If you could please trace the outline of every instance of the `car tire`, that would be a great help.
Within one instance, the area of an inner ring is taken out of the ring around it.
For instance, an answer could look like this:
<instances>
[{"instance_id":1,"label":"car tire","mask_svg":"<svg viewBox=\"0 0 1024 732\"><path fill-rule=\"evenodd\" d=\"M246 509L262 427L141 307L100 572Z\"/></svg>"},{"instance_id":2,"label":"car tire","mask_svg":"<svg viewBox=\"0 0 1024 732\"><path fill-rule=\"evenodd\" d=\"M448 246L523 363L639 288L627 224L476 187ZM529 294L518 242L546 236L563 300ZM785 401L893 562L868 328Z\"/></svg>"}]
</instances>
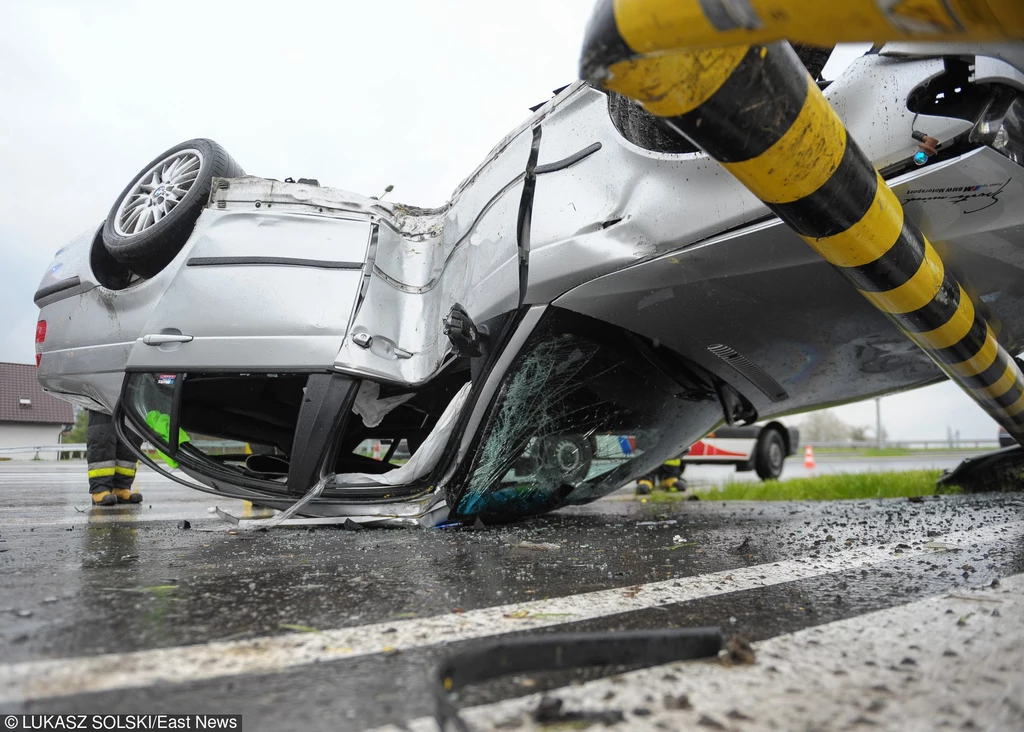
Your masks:
<instances>
[{"instance_id":1,"label":"car tire","mask_svg":"<svg viewBox=\"0 0 1024 732\"><path fill-rule=\"evenodd\" d=\"M153 160L134 177L114 203L103 226L103 244L110 256L141 277L148 278L160 272L181 250L190 236L199 217L208 200L214 177L230 178L244 175L244 171L221 146L212 140L197 138L172 147Z\"/></svg>"},{"instance_id":2,"label":"car tire","mask_svg":"<svg viewBox=\"0 0 1024 732\"><path fill-rule=\"evenodd\" d=\"M761 430L755 449L754 462L754 468L758 476L763 480L775 480L781 475L786 454L785 446L782 436L777 430L771 429Z\"/></svg>"}]
</instances>

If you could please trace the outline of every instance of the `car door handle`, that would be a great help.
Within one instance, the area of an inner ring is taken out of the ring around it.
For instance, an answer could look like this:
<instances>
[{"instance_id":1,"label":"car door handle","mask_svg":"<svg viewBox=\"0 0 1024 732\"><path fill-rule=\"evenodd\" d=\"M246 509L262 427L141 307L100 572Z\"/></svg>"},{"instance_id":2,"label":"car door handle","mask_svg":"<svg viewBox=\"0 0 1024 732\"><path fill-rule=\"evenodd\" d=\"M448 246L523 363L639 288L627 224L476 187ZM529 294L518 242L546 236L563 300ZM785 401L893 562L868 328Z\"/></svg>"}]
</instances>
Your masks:
<instances>
[{"instance_id":1,"label":"car door handle","mask_svg":"<svg viewBox=\"0 0 1024 732\"><path fill-rule=\"evenodd\" d=\"M148 334L143 336L142 341L145 345L153 346L157 346L174 343L186 343L194 340L192 335L159 333L157 334Z\"/></svg>"}]
</instances>

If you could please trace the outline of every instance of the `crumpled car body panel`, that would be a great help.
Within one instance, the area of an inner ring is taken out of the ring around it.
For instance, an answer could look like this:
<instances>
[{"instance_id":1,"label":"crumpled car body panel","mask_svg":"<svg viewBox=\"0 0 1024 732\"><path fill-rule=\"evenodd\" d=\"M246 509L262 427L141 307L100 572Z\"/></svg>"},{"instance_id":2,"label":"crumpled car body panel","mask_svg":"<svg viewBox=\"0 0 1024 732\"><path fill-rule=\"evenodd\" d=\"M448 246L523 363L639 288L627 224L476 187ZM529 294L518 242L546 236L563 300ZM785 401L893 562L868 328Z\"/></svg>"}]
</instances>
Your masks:
<instances>
[{"instance_id":1,"label":"crumpled car body panel","mask_svg":"<svg viewBox=\"0 0 1024 732\"><path fill-rule=\"evenodd\" d=\"M440 209L422 209L316 185L248 177L218 181L187 245L161 273L122 289L104 288L89 262L97 231L88 231L59 252L40 286L41 317L50 324L38 376L46 390L94 409L116 412L155 444L162 440L145 427L148 413L166 414L173 427L225 440L227 455L215 455L198 440L162 445L201 489L286 508L322 479L329 483L300 513L380 525L459 520L507 521L599 498L631 481L727 420L722 393L762 420L932 383L944 374L720 166L699 151L662 151L633 123L617 118L607 94L581 82L563 89L501 142ZM987 138L974 114L929 115L912 112L906 102L925 82L943 74L944 60L896 45L858 60L824 92L913 218L965 283L1010 352L1024 348L1021 233L1024 229L1024 168L1012 104ZM979 78L992 89L1024 91L1020 54L1004 49L978 61ZM481 335L481 354L463 353L444 325L457 303ZM923 130L941 142L937 160L916 168L914 130ZM146 334L192 335L189 342L147 345ZM414 457L425 446L430 453L401 474L404 450Z\"/></svg>"}]
</instances>

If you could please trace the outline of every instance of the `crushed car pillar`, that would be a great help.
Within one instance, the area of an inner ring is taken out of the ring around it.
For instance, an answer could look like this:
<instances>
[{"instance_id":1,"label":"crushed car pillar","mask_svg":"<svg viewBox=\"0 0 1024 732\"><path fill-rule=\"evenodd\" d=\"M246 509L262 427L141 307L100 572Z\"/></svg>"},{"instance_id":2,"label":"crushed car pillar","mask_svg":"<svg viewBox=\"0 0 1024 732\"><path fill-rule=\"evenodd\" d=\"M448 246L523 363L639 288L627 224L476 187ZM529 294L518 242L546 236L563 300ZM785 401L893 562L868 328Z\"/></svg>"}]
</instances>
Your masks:
<instances>
[{"instance_id":1,"label":"crushed car pillar","mask_svg":"<svg viewBox=\"0 0 1024 732\"><path fill-rule=\"evenodd\" d=\"M1020 444L1024 445L1024 375L1014 358L999 344L992 327L916 224L905 216L900 202L853 139L785 38L810 43L912 39L989 40L1024 38L1024 6L1012 0L964 0L958 4L934 3L933 13L904 18L901 4L863 0L827 4L812 0L725 2L721 0L602 0L597 7L587 31L581 62L582 77L637 101L722 164L926 353Z\"/></svg>"}]
</instances>

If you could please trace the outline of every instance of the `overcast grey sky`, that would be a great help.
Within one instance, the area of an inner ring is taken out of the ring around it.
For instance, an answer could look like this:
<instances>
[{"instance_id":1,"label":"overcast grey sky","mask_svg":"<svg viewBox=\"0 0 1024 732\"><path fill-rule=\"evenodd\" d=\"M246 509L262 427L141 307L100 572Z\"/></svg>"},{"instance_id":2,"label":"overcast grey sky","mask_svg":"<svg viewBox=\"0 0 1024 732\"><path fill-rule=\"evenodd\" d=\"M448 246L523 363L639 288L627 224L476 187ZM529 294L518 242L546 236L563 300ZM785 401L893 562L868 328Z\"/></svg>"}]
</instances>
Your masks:
<instances>
[{"instance_id":1,"label":"overcast grey sky","mask_svg":"<svg viewBox=\"0 0 1024 732\"><path fill-rule=\"evenodd\" d=\"M275 178L314 177L326 184L371 195L394 183L393 198L421 205L440 205L497 141L528 114L528 107L549 98L551 90L574 80L582 32L595 0L521 0L510 5L466 0L350 2L80 2L14 1L5 3L0 36L0 252L0 361L32 362L36 313L31 297L53 253L71 237L102 220L119 192L147 161L175 143L197 136L216 138L249 173ZM884 399L885 426L892 437L944 439L948 425L966 437L995 435L995 423L949 384ZM855 424L874 424L874 404L843 406L838 414Z\"/></svg>"}]
</instances>

